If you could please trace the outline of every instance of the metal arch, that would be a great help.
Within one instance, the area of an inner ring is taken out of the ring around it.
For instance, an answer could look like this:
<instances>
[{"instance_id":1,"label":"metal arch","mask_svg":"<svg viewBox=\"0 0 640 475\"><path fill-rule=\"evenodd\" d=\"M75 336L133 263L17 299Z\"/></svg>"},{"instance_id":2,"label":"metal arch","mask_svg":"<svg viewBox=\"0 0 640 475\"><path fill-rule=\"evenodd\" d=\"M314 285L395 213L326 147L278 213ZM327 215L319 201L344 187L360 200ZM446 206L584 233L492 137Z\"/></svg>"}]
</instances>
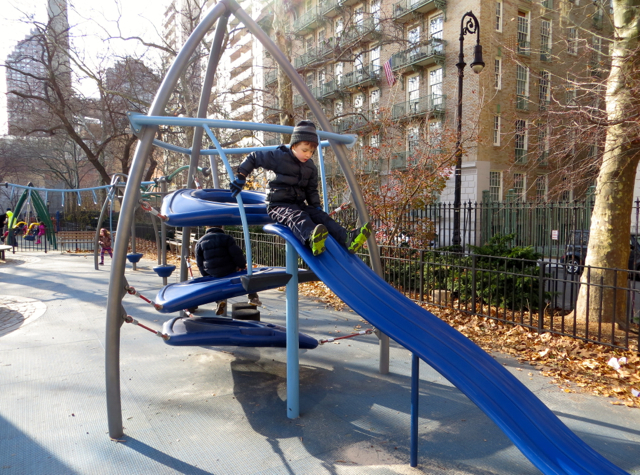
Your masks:
<instances>
[{"instance_id":1,"label":"metal arch","mask_svg":"<svg viewBox=\"0 0 640 475\"><path fill-rule=\"evenodd\" d=\"M120 330L126 314L122 305L125 282L124 274L126 262L127 243L130 229L133 220L138 188L141 182L147 158L157 131L157 126L150 126L143 129L132 163L123 198L119 227L120 231L116 235L107 302L105 343L105 374L108 424L110 438L117 438L123 436L122 411L121 403L119 354L120 344ZM218 3L209 10L187 40L175 59L164 79L149 110L149 116L161 115L179 79L180 75L187 65L189 60L207 32L221 16L229 11L224 3Z\"/></svg>"},{"instance_id":2,"label":"metal arch","mask_svg":"<svg viewBox=\"0 0 640 475\"><path fill-rule=\"evenodd\" d=\"M150 124L140 128L138 145L133 159L123 197L119 226L120 231L116 235L107 303L105 345L105 373L109 435L114 439L123 435L119 361L120 331L126 313L122 305L126 282L124 275L128 241L141 181L148 155L153 145L158 125ZM352 193L352 198L362 223L368 221L369 217L361 192L347 158L345 145L337 140L337 134L332 134L333 130L320 105L310 92L302 79L284 55L250 16L233 0L222 0L206 12L203 19L196 27L183 46L166 75L147 114L147 118L161 115L177 83L189 60L206 34L220 17L233 13L265 47L287 74L292 83L306 101L322 128L333 135L329 140ZM374 234L368 240L372 266L377 275L382 275L382 268ZM388 373L389 337L379 335L381 339L380 373ZM194 171L191 163L190 178Z\"/></svg>"}]
</instances>

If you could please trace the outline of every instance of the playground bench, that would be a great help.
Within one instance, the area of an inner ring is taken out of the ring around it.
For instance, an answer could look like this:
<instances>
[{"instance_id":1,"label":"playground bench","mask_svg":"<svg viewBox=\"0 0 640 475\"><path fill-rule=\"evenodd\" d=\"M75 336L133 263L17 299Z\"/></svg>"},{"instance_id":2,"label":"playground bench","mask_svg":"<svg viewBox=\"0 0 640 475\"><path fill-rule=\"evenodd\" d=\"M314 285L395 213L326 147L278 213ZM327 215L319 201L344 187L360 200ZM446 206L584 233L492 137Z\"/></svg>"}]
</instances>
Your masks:
<instances>
[{"instance_id":1,"label":"playground bench","mask_svg":"<svg viewBox=\"0 0 640 475\"><path fill-rule=\"evenodd\" d=\"M57 241L60 251L64 252L67 247L72 251L78 250L89 251L93 251L94 247L95 231L59 231L57 234Z\"/></svg>"},{"instance_id":2,"label":"playground bench","mask_svg":"<svg viewBox=\"0 0 640 475\"><path fill-rule=\"evenodd\" d=\"M12 246L6 245L0 245L0 259L5 260L5 251L9 251L12 250Z\"/></svg>"},{"instance_id":3,"label":"playground bench","mask_svg":"<svg viewBox=\"0 0 640 475\"><path fill-rule=\"evenodd\" d=\"M170 251L174 253L179 254L181 251L183 236L183 231L175 231L174 238L170 240L168 239L166 242L169 246ZM195 249L196 241L192 239L190 243L190 254L195 254Z\"/></svg>"}]
</instances>

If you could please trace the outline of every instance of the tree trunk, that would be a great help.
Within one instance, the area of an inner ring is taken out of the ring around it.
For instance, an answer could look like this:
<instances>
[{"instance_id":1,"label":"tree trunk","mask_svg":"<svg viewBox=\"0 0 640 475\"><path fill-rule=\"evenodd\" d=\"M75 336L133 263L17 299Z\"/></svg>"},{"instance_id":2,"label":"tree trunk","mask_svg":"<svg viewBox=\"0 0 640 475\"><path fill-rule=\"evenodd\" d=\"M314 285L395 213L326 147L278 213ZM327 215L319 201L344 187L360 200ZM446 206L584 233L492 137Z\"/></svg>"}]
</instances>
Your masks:
<instances>
[{"instance_id":1,"label":"tree trunk","mask_svg":"<svg viewBox=\"0 0 640 475\"><path fill-rule=\"evenodd\" d=\"M634 81L639 33L638 14L639 0L613 0L614 39L611 49L611 69L607 85L607 114L609 122L602 165L597 180L595 202L592 216L586 266L616 268L620 270L585 269L581 278L581 286L576 307L576 318L580 320L614 322L626 326L627 305L625 287L627 287L632 205L636 171L640 157L638 121L631 119L637 112L633 95L635 89L629 85Z\"/></svg>"}]
</instances>

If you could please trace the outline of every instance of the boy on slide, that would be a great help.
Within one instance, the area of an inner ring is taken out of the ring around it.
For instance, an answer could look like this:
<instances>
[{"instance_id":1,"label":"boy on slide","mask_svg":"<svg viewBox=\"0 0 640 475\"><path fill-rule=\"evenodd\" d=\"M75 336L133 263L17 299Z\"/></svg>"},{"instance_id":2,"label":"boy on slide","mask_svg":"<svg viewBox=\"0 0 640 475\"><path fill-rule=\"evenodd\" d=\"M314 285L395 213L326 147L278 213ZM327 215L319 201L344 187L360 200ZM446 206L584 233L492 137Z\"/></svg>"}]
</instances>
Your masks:
<instances>
[{"instance_id":1,"label":"boy on slide","mask_svg":"<svg viewBox=\"0 0 640 475\"><path fill-rule=\"evenodd\" d=\"M296 125L291 136L290 149L281 144L275 151L251 152L238 168L236 178L229 186L234 198L246 184L246 179L254 169L261 168L275 172L275 179L269 182L269 192L267 196L267 212L273 220L290 228L298 239L310 248L314 256L321 254L325 249L326 238L331 235L351 253L359 252L371 233L371 225L367 223L355 230L347 231L324 212L321 206L318 189L318 170L311 159L319 143L315 123L304 120Z\"/></svg>"}]
</instances>

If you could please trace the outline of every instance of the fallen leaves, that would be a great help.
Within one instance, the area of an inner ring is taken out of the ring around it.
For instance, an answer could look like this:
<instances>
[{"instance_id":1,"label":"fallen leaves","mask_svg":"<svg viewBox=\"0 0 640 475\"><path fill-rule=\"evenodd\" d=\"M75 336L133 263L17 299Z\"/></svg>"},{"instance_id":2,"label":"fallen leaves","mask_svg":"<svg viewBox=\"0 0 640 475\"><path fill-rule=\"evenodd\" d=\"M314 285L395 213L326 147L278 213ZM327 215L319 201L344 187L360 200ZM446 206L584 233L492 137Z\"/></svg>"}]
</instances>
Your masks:
<instances>
[{"instance_id":1,"label":"fallen leaves","mask_svg":"<svg viewBox=\"0 0 640 475\"><path fill-rule=\"evenodd\" d=\"M512 355L520 362L535 367L545 376L552 378L552 382L568 393L580 391L587 392L602 397L613 398L612 404L640 408L640 358L637 351L626 351L548 332L540 333L523 326L510 324L484 317L472 315L450 308L442 308L425 304L420 305L456 329L489 353L496 351ZM348 306L320 281L300 285L300 294L318 299L336 310L341 310Z\"/></svg>"}]
</instances>

